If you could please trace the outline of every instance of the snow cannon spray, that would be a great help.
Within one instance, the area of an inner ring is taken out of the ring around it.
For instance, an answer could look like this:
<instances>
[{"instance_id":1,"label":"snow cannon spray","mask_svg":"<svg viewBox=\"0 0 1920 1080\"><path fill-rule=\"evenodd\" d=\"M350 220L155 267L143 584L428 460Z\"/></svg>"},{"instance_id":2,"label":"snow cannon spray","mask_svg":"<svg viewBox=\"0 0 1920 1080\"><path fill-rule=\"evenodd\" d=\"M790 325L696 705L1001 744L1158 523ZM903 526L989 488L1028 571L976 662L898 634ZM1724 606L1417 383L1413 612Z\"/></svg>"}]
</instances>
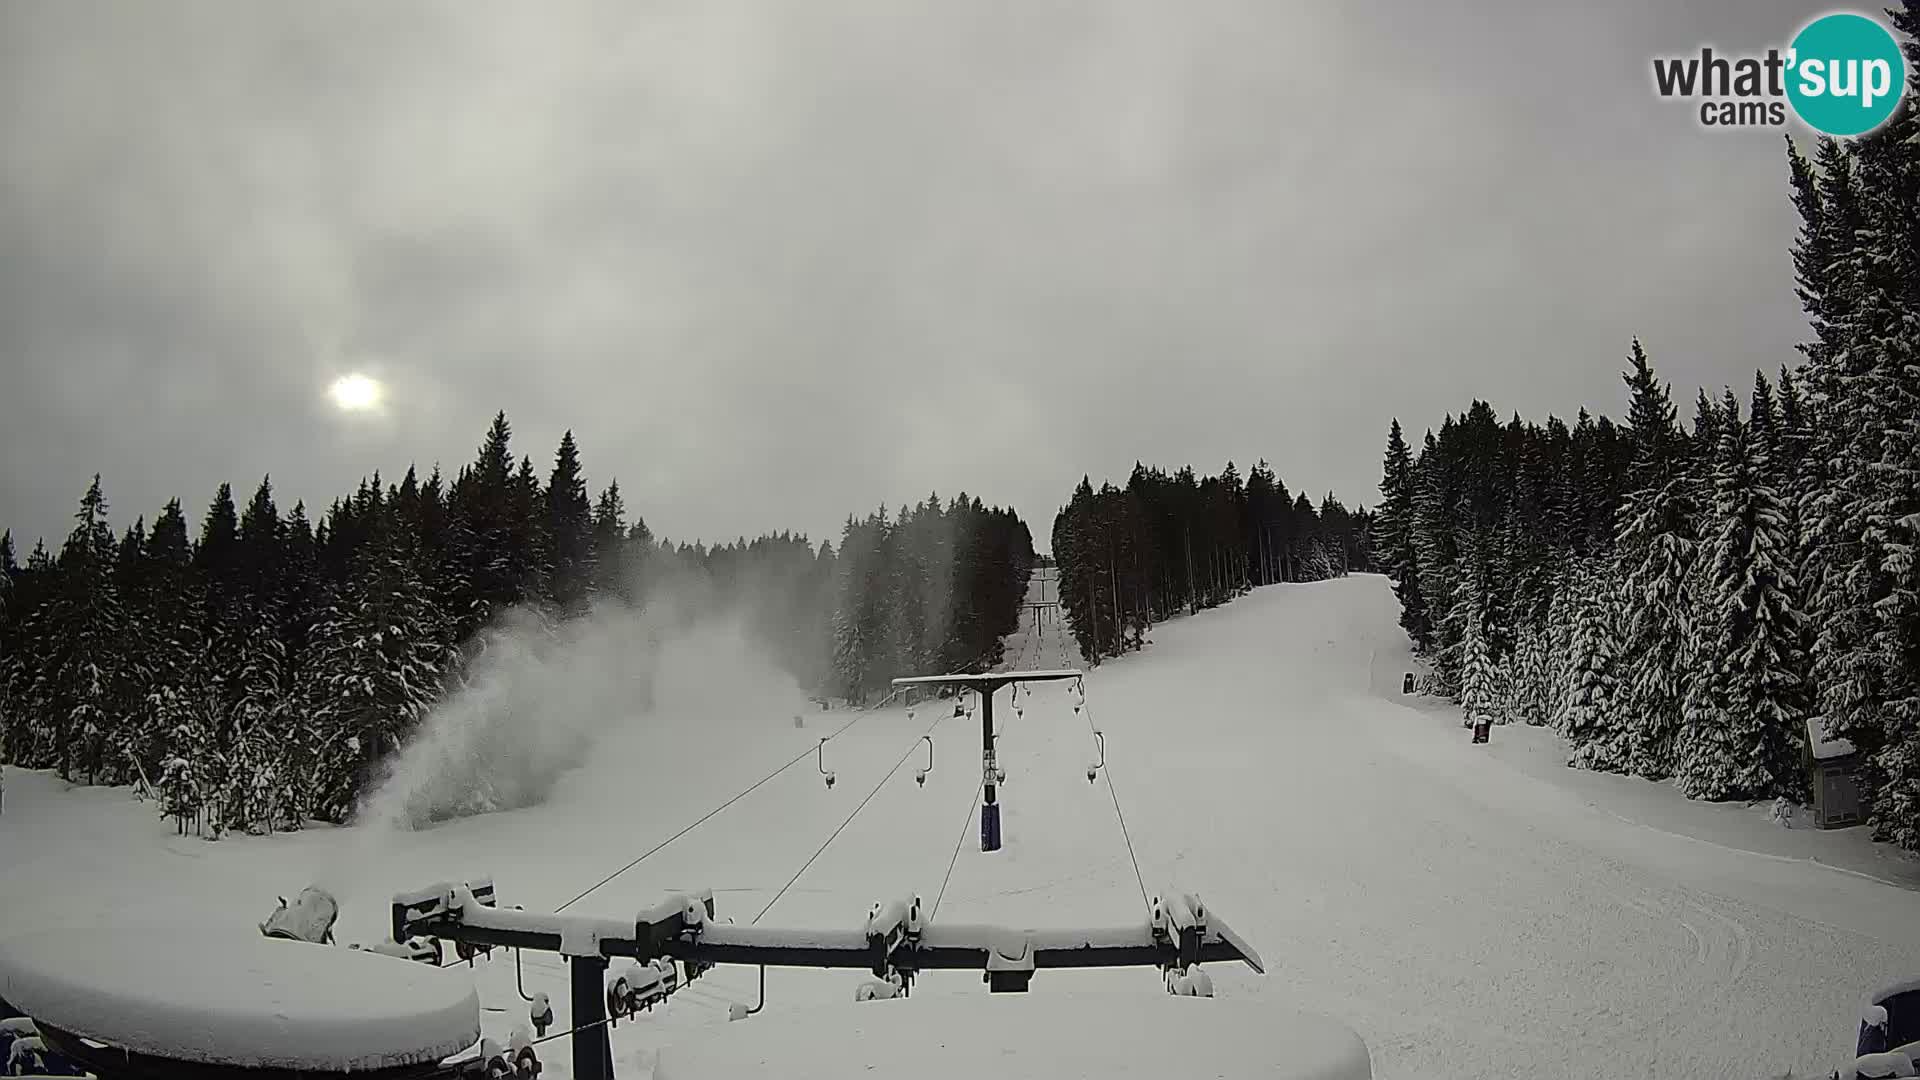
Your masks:
<instances>
[{"instance_id":1,"label":"snow cannon spray","mask_svg":"<svg viewBox=\"0 0 1920 1080\"><path fill-rule=\"evenodd\" d=\"M333 944L332 930L338 916L338 905L332 894L316 885L311 885L302 891L291 905L284 897L279 897L279 905L259 927L264 936L320 944Z\"/></svg>"}]
</instances>

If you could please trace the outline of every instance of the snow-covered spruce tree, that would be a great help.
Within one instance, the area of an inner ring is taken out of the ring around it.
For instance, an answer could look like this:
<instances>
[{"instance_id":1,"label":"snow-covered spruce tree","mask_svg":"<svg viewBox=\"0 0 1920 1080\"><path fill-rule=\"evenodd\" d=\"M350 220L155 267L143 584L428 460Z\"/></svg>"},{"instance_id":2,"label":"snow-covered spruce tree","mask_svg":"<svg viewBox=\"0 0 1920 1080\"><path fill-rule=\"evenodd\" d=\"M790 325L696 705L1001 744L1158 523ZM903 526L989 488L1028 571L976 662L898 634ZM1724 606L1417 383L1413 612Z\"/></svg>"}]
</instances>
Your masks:
<instances>
[{"instance_id":1,"label":"snow-covered spruce tree","mask_svg":"<svg viewBox=\"0 0 1920 1080\"><path fill-rule=\"evenodd\" d=\"M140 627L136 642L142 654L137 698L124 722L123 746L149 781L158 784L157 773L163 760L169 756L168 745L177 718L159 705L165 695L177 696L196 670L202 653L203 610L185 519L178 498L168 502L149 533L143 550L138 591L127 600L138 612Z\"/></svg>"},{"instance_id":2,"label":"snow-covered spruce tree","mask_svg":"<svg viewBox=\"0 0 1920 1080\"><path fill-rule=\"evenodd\" d=\"M1696 482L1687 472L1667 388L1657 380L1636 338L1629 357L1630 370L1622 377L1632 391L1630 415L1634 449L1632 476L1637 489L1620 512L1616 556L1628 598L1621 657L1622 713L1632 725L1626 767L1648 779L1663 779L1672 773L1674 737L1679 727L1690 674L1686 666L1691 637L1688 586L1698 552Z\"/></svg>"},{"instance_id":3,"label":"snow-covered spruce tree","mask_svg":"<svg viewBox=\"0 0 1920 1080\"><path fill-rule=\"evenodd\" d=\"M1702 747L1719 747L1725 736L1726 720L1720 675L1728 646L1718 614L1720 599L1708 544L1713 532L1712 514L1721 438L1726 431L1738 431L1742 425L1737 413L1724 413L1706 399L1703 389L1698 400L1694 428L1686 459L1686 479L1690 483L1694 504L1702 510L1698 524L1703 538L1684 585L1687 608L1687 637L1680 664L1690 674L1680 704L1680 724L1673 737L1672 770L1677 786L1684 794L1693 790L1685 778L1688 757Z\"/></svg>"},{"instance_id":4,"label":"snow-covered spruce tree","mask_svg":"<svg viewBox=\"0 0 1920 1080\"><path fill-rule=\"evenodd\" d=\"M260 723L248 730L246 740L236 748L235 756L246 765L233 771L239 780L228 801L238 806L238 813L228 812L229 827L242 828L255 835L270 833L284 824L289 814L289 791L283 777L284 770L294 766L289 754L288 738L291 733L284 724L285 716L277 715L272 718L280 723Z\"/></svg>"},{"instance_id":5,"label":"snow-covered spruce tree","mask_svg":"<svg viewBox=\"0 0 1920 1080\"><path fill-rule=\"evenodd\" d=\"M923 505L901 506L895 518L897 535L892 560L881 583L883 611L882 631L900 673L927 671L937 659L928 648L931 634L928 624L927 597L932 585L933 542L942 511L936 501L930 512Z\"/></svg>"},{"instance_id":6,"label":"snow-covered spruce tree","mask_svg":"<svg viewBox=\"0 0 1920 1080\"><path fill-rule=\"evenodd\" d=\"M226 675L227 738L222 747L229 769L216 799L222 827L262 834L271 828L256 793L260 776L277 774L283 742L274 737L272 721L285 696L288 659L284 639L284 528L272 496L271 480L264 478L239 519L238 563L229 577L232 592L229 624L234 634L233 666Z\"/></svg>"},{"instance_id":7,"label":"snow-covered spruce tree","mask_svg":"<svg viewBox=\"0 0 1920 1080\"><path fill-rule=\"evenodd\" d=\"M1806 460L1814 440L1809 407L1804 400L1792 371L1783 364L1779 373L1779 418L1777 430L1778 453L1773 462L1778 479L1790 488L1782 494L1789 495L1805 487L1803 478Z\"/></svg>"},{"instance_id":8,"label":"snow-covered spruce tree","mask_svg":"<svg viewBox=\"0 0 1920 1080\"><path fill-rule=\"evenodd\" d=\"M1451 468L1433 431L1428 431L1415 468L1414 518L1411 533L1419 567L1418 579L1430 628L1429 643L1422 657L1431 665L1435 691L1450 696L1457 694L1463 614L1455 611L1461 576L1459 534L1454 524L1455 491L1449 475ZM1442 430L1449 430L1455 422L1449 417Z\"/></svg>"},{"instance_id":9,"label":"snow-covered spruce tree","mask_svg":"<svg viewBox=\"0 0 1920 1080\"><path fill-rule=\"evenodd\" d=\"M1871 797L1869 820L1880 838L1920 850L1920 566L1920 371L1920 112L1910 102L1885 127L1854 143L1866 222L1855 253L1860 299L1847 329L1858 374L1849 380L1865 403L1864 429L1852 447L1866 474L1856 481L1857 513L1866 526L1849 572L1872 600L1870 629L1857 663L1876 686L1878 730L1863 731L1855 742L1868 756L1866 778ZM1920 44L1910 37L1906 43L1911 93L1920 93ZM1904 32L1920 31L1920 11L1912 5L1891 14ZM1850 739L1849 727L1874 718L1871 712L1833 725Z\"/></svg>"},{"instance_id":10,"label":"snow-covered spruce tree","mask_svg":"<svg viewBox=\"0 0 1920 1080\"><path fill-rule=\"evenodd\" d=\"M80 502L76 526L62 550L57 567L57 583L47 640L57 650L50 656L52 743L60 777L72 780L75 764L83 766L91 783L102 778L107 732L119 718L111 712L120 692L124 619L114 573L118 547L107 520L107 505L97 474Z\"/></svg>"},{"instance_id":11,"label":"snow-covered spruce tree","mask_svg":"<svg viewBox=\"0 0 1920 1080\"><path fill-rule=\"evenodd\" d=\"M160 789L160 815L176 817L181 832L196 823L204 802L203 779L209 774L208 763L212 738L211 730L203 728L201 710L196 707L195 696L206 697L203 688L198 695L185 682L156 684L150 688L143 704L143 722L154 728L157 762L149 779Z\"/></svg>"},{"instance_id":12,"label":"snow-covered spruce tree","mask_svg":"<svg viewBox=\"0 0 1920 1080\"><path fill-rule=\"evenodd\" d=\"M949 515L936 493L931 493L919 512L921 527L916 542L917 557L924 573L921 600L923 611L918 649L919 671L943 672L952 670L950 658L957 662L954 628L955 617L970 598L956 595L953 572L958 542L966 538L955 536L956 521ZM1025 582L1021 582L1022 597L1016 603L1024 601Z\"/></svg>"},{"instance_id":13,"label":"snow-covered spruce tree","mask_svg":"<svg viewBox=\"0 0 1920 1080\"><path fill-rule=\"evenodd\" d=\"M546 516L546 496L529 457L523 455L508 491L508 525L511 559L520 601L531 604L547 603L553 601L555 576L553 542Z\"/></svg>"},{"instance_id":14,"label":"snow-covered spruce tree","mask_svg":"<svg viewBox=\"0 0 1920 1080\"><path fill-rule=\"evenodd\" d=\"M1464 725L1470 727L1483 723L1494 723L1499 709L1499 681L1482 620L1478 612L1470 608L1463 639L1461 681L1461 701Z\"/></svg>"},{"instance_id":15,"label":"snow-covered spruce tree","mask_svg":"<svg viewBox=\"0 0 1920 1080\"><path fill-rule=\"evenodd\" d=\"M1799 797L1805 792L1800 757L1806 704L1800 649L1802 617L1798 609L1786 518L1780 500L1769 482L1765 452L1737 419L1738 405L1729 391L1717 462L1707 557L1708 601L1699 629L1701 673L1689 696L1675 783L1689 797L1709 799Z\"/></svg>"},{"instance_id":16,"label":"snow-covered spruce tree","mask_svg":"<svg viewBox=\"0 0 1920 1080\"><path fill-rule=\"evenodd\" d=\"M1820 141L1817 166L1803 157L1789 136L1787 147L1795 204L1803 223L1793 246L1797 285L1816 339L1802 344L1807 411L1828 418L1828 424L1807 423L1796 508L1800 526L1800 578L1816 631L1811 651L1817 722L1831 733L1871 742L1879 725L1872 713L1871 671L1861 663L1860 644L1869 634L1871 599L1862 592L1866 581L1855 553L1865 527L1860 514L1860 485L1867 475L1858 450L1874 428L1861 409L1867 408L1848 336L1859 295L1855 249L1862 224L1851 156L1835 141Z\"/></svg>"},{"instance_id":17,"label":"snow-covered spruce tree","mask_svg":"<svg viewBox=\"0 0 1920 1080\"><path fill-rule=\"evenodd\" d=\"M1764 457L1766 465L1764 479L1777 487L1781 476L1778 463L1782 460L1782 425L1773 387L1763 370L1756 370L1754 385L1750 399L1749 439L1753 452Z\"/></svg>"},{"instance_id":18,"label":"snow-covered spruce tree","mask_svg":"<svg viewBox=\"0 0 1920 1080\"><path fill-rule=\"evenodd\" d=\"M221 482L201 522L201 530L193 552L196 574L204 590L201 611L204 620L200 635L204 651L203 664L215 714L213 746L220 753L231 743L232 704L238 694L235 685L247 632L248 613L245 583L247 560L242 556L238 512L230 484Z\"/></svg>"},{"instance_id":19,"label":"snow-covered spruce tree","mask_svg":"<svg viewBox=\"0 0 1920 1080\"><path fill-rule=\"evenodd\" d=\"M1528 627L1522 626L1517 636L1516 647L1496 664L1500 674L1499 683L1502 693L1496 712L1495 723L1524 722L1523 718L1526 712L1525 698L1529 692L1528 683L1524 669Z\"/></svg>"},{"instance_id":20,"label":"snow-covered spruce tree","mask_svg":"<svg viewBox=\"0 0 1920 1080\"><path fill-rule=\"evenodd\" d=\"M544 495L545 529L551 545L552 575L552 599L562 617L577 616L585 611L590 584L594 577L594 515L582 473L580 458L572 430L565 433L555 455L555 463Z\"/></svg>"},{"instance_id":21,"label":"snow-covered spruce tree","mask_svg":"<svg viewBox=\"0 0 1920 1080\"><path fill-rule=\"evenodd\" d=\"M1510 649L1504 657L1492 659L1492 724L1504 725L1512 721L1512 709L1514 702L1516 673L1513 666L1515 651ZM1491 655L1492 645L1489 641L1488 646Z\"/></svg>"},{"instance_id":22,"label":"snow-covered spruce tree","mask_svg":"<svg viewBox=\"0 0 1920 1080\"><path fill-rule=\"evenodd\" d=\"M11 529L0 530L0 633L3 633L14 613L12 605L14 579L20 572Z\"/></svg>"},{"instance_id":23,"label":"snow-covered spruce tree","mask_svg":"<svg viewBox=\"0 0 1920 1080\"><path fill-rule=\"evenodd\" d=\"M1572 659L1575 624L1576 596L1573 569L1574 562L1571 550L1556 551L1553 575L1553 593L1542 635L1543 646L1542 697L1542 723L1564 734L1566 713L1572 697Z\"/></svg>"},{"instance_id":24,"label":"snow-covered spruce tree","mask_svg":"<svg viewBox=\"0 0 1920 1080\"><path fill-rule=\"evenodd\" d=\"M46 632L52 620L51 601L57 575L44 543L38 540L14 582L14 603L20 614L11 631L13 643L6 654L0 656L0 676L7 680L6 750L9 763L28 768L48 768L53 762L51 747L45 736L51 727L51 668L52 644Z\"/></svg>"},{"instance_id":25,"label":"snow-covered spruce tree","mask_svg":"<svg viewBox=\"0 0 1920 1080\"><path fill-rule=\"evenodd\" d=\"M209 839L218 839L221 831L218 798L229 771L224 756L217 745L217 724L224 711L217 687L201 676L198 666L189 673L188 681L175 685L158 685L150 690L146 707L152 722L162 724L161 759L154 782L161 788L161 816L175 816L181 832L191 829Z\"/></svg>"},{"instance_id":26,"label":"snow-covered spruce tree","mask_svg":"<svg viewBox=\"0 0 1920 1080\"><path fill-rule=\"evenodd\" d=\"M1920 230L1915 192L1920 190L1920 121L1909 108L1881 130L1844 148L1823 139L1816 173L1789 147L1803 229L1794 254L1802 291L1817 339L1803 347L1812 406L1823 422L1816 426L1811 494L1802 507L1806 546L1802 572L1817 633L1813 649L1818 714L1827 731L1855 742L1865 757L1864 786L1875 836L1920 848L1920 734L1920 677L1914 670L1920 663L1920 608L1912 582L1915 543L1920 540L1920 484L1916 484L1914 416L1920 408L1920 286ZM1910 30L1916 18L1912 9L1894 14Z\"/></svg>"},{"instance_id":27,"label":"snow-covered spruce tree","mask_svg":"<svg viewBox=\"0 0 1920 1080\"><path fill-rule=\"evenodd\" d=\"M150 796L151 770L145 769L134 751L141 734L142 701L152 680L149 605L146 598L146 549L150 541L143 518L139 518L122 535L115 558L115 588L122 614L121 627L118 635L119 675L107 712L114 720L105 732L103 756L116 781L125 780L135 784L137 796Z\"/></svg>"},{"instance_id":28,"label":"snow-covered spruce tree","mask_svg":"<svg viewBox=\"0 0 1920 1080\"><path fill-rule=\"evenodd\" d=\"M1375 519L1373 549L1382 569L1389 577L1401 606L1400 625L1407 631L1417 651L1426 649L1431 643L1431 624L1419 580L1419 562L1413 541L1415 476L1412 457L1396 417L1390 426L1380 487L1382 499Z\"/></svg>"},{"instance_id":29,"label":"snow-covered spruce tree","mask_svg":"<svg viewBox=\"0 0 1920 1080\"><path fill-rule=\"evenodd\" d=\"M1323 532L1323 539L1335 576L1346 576L1357 569L1364 569L1370 565L1366 560L1366 535L1369 530L1365 527L1364 506L1357 511L1350 511L1330 492L1323 498L1319 511Z\"/></svg>"},{"instance_id":30,"label":"snow-covered spruce tree","mask_svg":"<svg viewBox=\"0 0 1920 1080\"><path fill-rule=\"evenodd\" d=\"M1867 467L1879 484L1870 519L1875 534L1868 543L1884 548L1880 572L1886 594L1875 603L1871 649L1883 673L1882 745L1871 753L1868 779L1874 790L1870 822L1881 837L1920 851L1920 565L1920 410L1920 110L1913 106L1920 89L1920 9L1911 3L1890 15L1907 40L1909 102L1884 128L1857 142L1873 240L1858 340L1865 342L1872 364L1867 390L1881 408L1876 415L1884 424L1876 457Z\"/></svg>"},{"instance_id":31,"label":"snow-covered spruce tree","mask_svg":"<svg viewBox=\"0 0 1920 1080\"><path fill-rule=\"evenodd\" d=\"M159 808L162 816L174 818L177 834L185 835L189 823L197 818L201 803L199 794L194 784L190 762L185 757L168 756L162 762L154 781L159 794Z\"/></svg>"},{"instance_id":32,"label":"snow-covered spruce tree","mask_svg":"<svg viewBox=\"0 0 1920 1080\"><path fill-rule=\"evenodd\" d=\"M14 581L20 575L11 530L0 531L0 763L11 762L8 741L13 729L12 712L13 704L12 691L17 680L14 675L19 645L20 623L25 613L21 611L14 588Z\"/></svg>"},{"instance_id":33,"label":"snow-covered spruce tree","mask_svg":"<svg viewBox=\"0 0 1920 1080\"><path fill-rule=\"evenodd\" d=\"M1583 560L1575 574L1574 631L1570 665L1572 689L1565 713L1563 733L1571 743L1569 766L1612 772L1625 772L1630 734L1623 716L1619 675L1620 628L1616 608L1617 582L1613 579L1610 560L1600 555Z\"/></svg>"},{"instance_id":34,"label":"snow-covered spruce tree","mask_svg":"<svg viewBox=\"0 0 1920 1080\"><path fill-rule=\"evenodd\" d=\"M594 563L589 583L589 593L600 599L630 601L636 596L632 584L630 560L626 539L625 504L616 478L604 488L595 503L592 520L592 544Z\"/></svg>"},{"instance_id":35,"label":"snow-covered spruce tree","mask_svg":"<svg viewBox=\"0 0 1920 1080\"><path fill-rule=\"evenodd\" d=\"M458 589L450 613L456 617L455 634L464 641L478 632L495 614L511 606L540 600L545 594L543 538L546 530L541 495L530 461L524 458L517 472L511 448L511 427L503 412L496 415L472 463L464 467L448 492L448 547L453 566L444 577Z\"/></svg>"},{"instance_id":36,"label":"snow-covered spruce tree","mask_svg":"<svg viewBox=\"0 0 1920 1080\"><path fill-rule=\"evenodd\" d=\"M1336 576L1336 568L1324 542L1317 537L1309 543L1303 564L1302 581L1321 581L1330 579Z\"/></svg>"},{"instance_id":37,"label":"snow-covered spruce tree","mask_svg":"<svg viewBox=\"0 0 1920 1080\"><path fill-rule=\"evenodd\" d=\"M1296 580L1302 581L1323 580L1330 575L1331 566L1323 551L1321 558L1314 560L1314 549L1321 538L1321 527L1317 512L1303 490L1296 497L1290 512L1292 520L1292 560L1297 569ZM1203 577L1201 587L1211 601L1211 593Z\"/></svg>"},{"instance_id":38,"label":"snow-covered spruce tree","mask_svg":"<svg viewBox=\"0 0 1920 1080\"><path fill-rule=\"evenodd\" d=\"M1500 718L1500 723L1519 722L1534 726L1547 725L1554 695L1553 674L1548 660L1547 629L1539 623L1530 621L1522 625L1517 637L1517 646L1506 662L1507 706Z\"/></svg>"},{"instance_id":39,"label":"snow-covered spruce tree","mask_svg":"<svg viewBox=\"0 0 1920 1080\"><path fill-rule=\"evenodd\" d=\"M1093 520L1095 496L1089 476L1084 476L1070 500L1056 517L1052 532L1052 550L1058 562L1059 602L1082 658L1093 663L1096 657L1095 612L1092 605L1091 580L1090 537L1096 526Z\"/></svg>"},{"instance_id":40,"label":"snow-covered spruce tree","mask_svg":"<svg viewBox=\"0 0 1920 1080\"><path fill-rule=\"evenodd\" d=\"M873 650L868 613L869 576L872 571L875 552L872 522L858 523L850 514L843 530L833 609L834 638L831 665L834 692L852 702L858 703L864 700L869 679L870 659Z\"/></svg>"},{"instance_id":41,"label":"snow-covered spruce tree","mask_svg":"<svg viewBox=\"0 0 1920 1080\"><path fill-rule=\"evenodd\" d=\"M1620 547L1629 560L1623 565L1628 607L1622 651L1623 711L1632 727L1628 766L1636 775L1661 780L1672 773L1674 740L1691 673L1688 669L1692 611L1689 583L1698 551L1696 508L1686 477L1674 477L1658 489L1644 491L1631 502L1623 524Z\"/></svg>"},{"instance_id":42,"label":"snow-covered spruce tree","mask_svg":"<svg viewBox=\"0 0 1920 1080\"><path fill-rule=\"evenodd\" d=\"M417 550L385 510L365 495L356 498L371 527L364 541L349 557L347 577L327 583L309 638L309 653L296 697L314 731L312 814L337 823L350 817L377 762L397 748L434 702L449 661L447 621L423 582Z\"/></svg>"}]
</instances>

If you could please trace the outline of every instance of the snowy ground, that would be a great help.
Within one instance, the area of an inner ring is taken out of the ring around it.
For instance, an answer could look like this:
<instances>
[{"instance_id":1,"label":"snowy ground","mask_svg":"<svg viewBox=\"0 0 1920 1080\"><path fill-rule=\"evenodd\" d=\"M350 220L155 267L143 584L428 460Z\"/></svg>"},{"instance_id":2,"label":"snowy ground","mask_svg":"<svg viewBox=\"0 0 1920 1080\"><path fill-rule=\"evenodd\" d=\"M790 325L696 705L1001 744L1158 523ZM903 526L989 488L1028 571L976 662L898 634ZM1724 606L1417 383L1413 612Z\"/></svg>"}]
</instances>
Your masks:
<instances>
[{"instance_id":1,"label":"snowy ground","mask_svg":"<svg viewBox=\"0 0 1920 1080\"><path fill-rule=\"evenodd\" d=\"M1567 771L1549 732L1500 727L1489 746L1470 746L1454 711L1397 694L1408 656L1383 579L1359 576L1323 584L1268 587L1219 610L1156 628L1154 646L1091 674L1087 694L1149 891L1171 883L1201 894L1263 953L1270 972L1218 971L1219 994L1338 1015L1368 1038L1379 1076L1808 1077L1845 1058L1861 998L1875 986L1920 973L1920 865L1867 844L1858 830L1827 834L1779 827L1760 808L1689 805L1666 786ZM871 901L918 892L932 900L962 840L937 917L1039 926L1125 922L1141 916L1140 890L1105 787L1085 781L1093 742L1062 687L1039 687L1017 717L1002 699L1006 850L982 855L972 818L979 729L941 709L810 712L799 694L708 641L692 663L668 665L653 714L613 726L574 783L546 805L410 833L363 827L210 843L178 836L123 790L68 789L45 775L8 770L0 836L0 934L58 925L254 924L284 895L318 878L341 894L343 941L379 938L393 891L490 872L505 902L543 909L563 902L857 715L860 721L826 748L839 782L829 791L808 761L576 904L572 912L621 917L667 890L712 886L723 914L748 922L878 784L873 799L767 914L763 924L856 927ZM753 972L720 969L612 1037L623 1076L639 1075L663 1042L724 1032L726 1001L754 999ZM856 975L769 972L768 1013L852 998ZM524 1014L509 961L475 969L488 1030L503 1036ZM1159 995L1153 972L1047 973L1035 978L1035 994L1067 986ZM1009 660L1039 668L1071 663L1063 636L1051 627L1010 641ZM527 956L527 990L547 989L564 1018L565 972L555 956ZM923 789L913 783L914 743L932 727L937 764ZM975 975L933 973L919 993L983 993ZM551 1043L548 1075L565 1075L565 1043Z\"/></svg>"}]
</instances>

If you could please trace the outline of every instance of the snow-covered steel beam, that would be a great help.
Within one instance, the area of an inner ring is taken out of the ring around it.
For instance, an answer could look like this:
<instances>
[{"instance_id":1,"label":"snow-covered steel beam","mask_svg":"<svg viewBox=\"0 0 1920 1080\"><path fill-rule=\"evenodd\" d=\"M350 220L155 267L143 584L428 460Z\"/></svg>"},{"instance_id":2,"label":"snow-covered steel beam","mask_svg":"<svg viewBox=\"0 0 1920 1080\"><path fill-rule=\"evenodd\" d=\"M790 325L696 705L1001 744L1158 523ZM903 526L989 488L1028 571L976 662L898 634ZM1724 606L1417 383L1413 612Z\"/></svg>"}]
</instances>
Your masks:
<instances>
[{"instance_id":1,"label":"snow-covered steel beam","mask_svg":"<svg viewBox=\"0 0 1920 1080\"><path fill-rule=\"evenodd\" d=\"M1019 930L983 925L927 926L917 943L901 943L885 959L898 970L986 970L990 952L1006 941L1023 941L1032 949L1036 968L1163 967L1178 960L1178 944L1157 938L1149 924L1086 930ZM665 954L696 963L863 969L873 969L876 957L863 931L799 930L714 924L695 935L666 942ZM1261 971L1260 958L1216 930L1199 941L1199 962L1242 961Z\"/></svg>"},{"instance_id":2,"label":"snow-covered steel beam","mask_svg":"<svg viewBox=\"0 0 1920 1080\"><path fill-rule=\"evenodd\" d=\"M1014 948L1031 950L1034 968L1165 967L1194 963L1240 961L1263 972L1260 957L1211 911L1204 927L1193 926L1190 912L1197 900L1183 896L1179 905L1185 933L1170 935L1151 920L1132 925L1090 929L1029 930L982 925L928 925L911 939L869 935L868 927L839 930L742 926L712 921L711 893L675 896L641 913L634 921L503 909L478 903L464 886L438 887L395 897L395 930L400 939L420 935L479 945L522 948L577 956L624 957L647 961L666 956L699 968L720 964L874 970L988 970L990 955Z\"/></svg>"},{"instance_id":3,"label":"snow-covered steel beam","mask_svg":"<svg viewBox=\"0 0 1920 1080\"><path fill-rule=\"evenodd\" d=\"M920 685L958 685L974 687L988 684L996 688L1013 682L1056 681L1084 678L1084 672L1074 669L1047 669L1041 670L903 677L892 679L890 684L896 687Z\"/></svg>"}]
</instances>

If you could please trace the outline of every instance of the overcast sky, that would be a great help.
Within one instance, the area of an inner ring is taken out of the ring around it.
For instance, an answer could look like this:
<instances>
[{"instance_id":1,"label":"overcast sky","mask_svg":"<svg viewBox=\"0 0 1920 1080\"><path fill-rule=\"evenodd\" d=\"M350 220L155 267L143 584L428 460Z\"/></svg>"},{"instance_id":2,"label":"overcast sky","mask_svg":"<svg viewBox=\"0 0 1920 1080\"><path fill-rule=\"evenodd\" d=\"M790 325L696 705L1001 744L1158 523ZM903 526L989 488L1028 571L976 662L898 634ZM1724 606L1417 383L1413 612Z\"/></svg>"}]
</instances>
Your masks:
<instances>
[{"instance_id":1,"label":"overcast sky","mask_svg":"<svg viewBox=\"0 0 1920 1080\"><path fill-rule=\"evenodd\" d=\"M220 480L244 494L271 472L282 504L322 505L371 471L467 462L498 408L544 476L562 430L575 430L595 490L612 476L657 534L714 539L789 527L835 538L847 512L964 490L1020 510L1045 548L1054 512L1083 473L1122 480L1135 459L1213 469L1266 457L1291 487L1372 504L1389 417L1418 433L1478 396L1531 417L1622 407L1621 358L1637 332L1681 399L1790 360L1803 329L1786 252L1793 232L1780 130L1713 131L1651 91L1650 56L1782 44L1819 6L1747 0L1481 3L1470 20L1426 0L1363 3L794 0L790 3L10 3L0 6L0 516L22 541L62 535L89 475L102 471L117 526L180 495L195 523ZM355 370L388 385L380 415L341 413L324 391Z\"/></svg>"}]
</instances>

